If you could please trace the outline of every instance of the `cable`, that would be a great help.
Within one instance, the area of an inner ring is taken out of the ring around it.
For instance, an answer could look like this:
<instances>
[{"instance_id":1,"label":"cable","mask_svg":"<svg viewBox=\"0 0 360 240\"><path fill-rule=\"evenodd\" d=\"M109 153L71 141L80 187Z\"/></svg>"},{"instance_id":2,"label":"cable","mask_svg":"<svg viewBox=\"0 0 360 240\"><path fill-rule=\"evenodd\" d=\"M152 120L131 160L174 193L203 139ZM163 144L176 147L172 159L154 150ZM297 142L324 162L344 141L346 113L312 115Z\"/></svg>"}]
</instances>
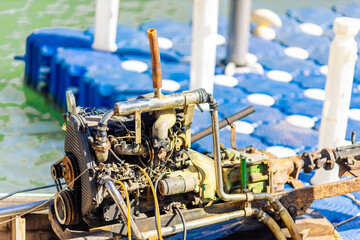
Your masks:
<instances>
[{"instance_id":1,"label":"cable","mask_svg":"<svg viewBox=\"0 0 360 240\"><path fill-rule=\"evenodd\" d=\"M147 173L146 173L144 169L137 165L131 165L137 167L138 167L143 174L144 174L148 181L151 189L153 193L155 206L155 218L157 215L157 224L159 239L162 240L161 228L160 215L159 207L156 193L153 185L150 178Z\"/></svg>"},{"instance_id":2,"label":"cable","mask_svg":"<svg viewBox=\"0 0 360 240\"><path fill-rule=\"evenodd\" d=\"M19 215L15 216L15 218L21 217L27 214L32 212L37 209L47 204L48 203L57 196L61 193L67 189L69 188L67 186L53 196L43 203ZM67 185L70 185L76 181L79 178L86 172L91 169L89 168L87 168L78 176L72 181ZM10 219L0 222L0 225L10 222L14 220L15 219L11 218Z\"/></svg>"},{"instance_id":3,"label":"cable","mask_svg":"<svg viewBox=\"0 0 360 240\"><path fill-rule=\"evenodd\" d=\"M0 201L4 200L5 199L18 193L22 193L27 192L38 190L54 187L56 187L56 184L49 184L51 185L46 185L44 186L31 188L19 190L12 192L2 197L0 197ZM61 185L65 184L66 183L61 183Z\"/></svg>"},{"instance_id":4,"label":"cable","mask_svg":"<svg viewBox=\"0 0 360 240\"><path fill-rule=\"evenodd\" d=\"M167 172L164 172L160 174L157 178L155 182L154 189L155 187L155 194L157 194L157 187L159 182L163 177L166 173Z\"/></svg>"},{"instance_id":5,"label":"cable","mask_svg":"<svg viewBox=\"0 0 360 240\"><path fill-rule=\"evenodd\" d=\"M123 160L120 159L111 148L109 150L111 154L115 157L115 159L121 163L123 163Z\"/></svg>"},{"instance_id":6,"label":"cable","mask_svg":"<svg viewBox=\"0 0 360 240\"><path fill-rule=\"evenodd\" d=\"M185 218L183 214L179 208L179 207L175 205L174 207L179 214L182 222L183 224L183 240L186 240L187 234L187 230L186 225Z\"/></svg>"},{"instance_id":7,"label":"cable","mask_svg":"<svg viewBox=\"0 0 360 240\"><path fill-rule=\"evenodd\" d=\"M157 189L159 181L161 180L166 173L166 172L162 173L158 176L158 177L155 182L154 189L155 187L155 194L157 197ZM160 216L156 214L155 213L155 218L156 222L159 222L160 220ZM158 229L158 225L156 225L158 231L159 231Z\"/></svg>"},{"instance_id":8,"label":"cable","mask_svg":"<svg viewBox=\"0 0 360 240\"><path fill-rule=\"evenodd\" d=\"M114 182L120 184L123 189L125 193L127 205L127 211L128 215L127 219L128 233L128 239L131 240L131 229L130 212L130 203L129 196L127 190L125 186L121 181L117 180Z\"/></svg>"},{"instance_id":9,"label":"cable","mask_svg":"<svg viewBox=\"0 0 360 240\"><path fill-rule=\"evenodd\" d=\"M338 226L339 226L344 224L358 217L360 217L360 212L358 213L354 216L347 219L334 225L335 230Z\"/></svg>"}]
</instances>

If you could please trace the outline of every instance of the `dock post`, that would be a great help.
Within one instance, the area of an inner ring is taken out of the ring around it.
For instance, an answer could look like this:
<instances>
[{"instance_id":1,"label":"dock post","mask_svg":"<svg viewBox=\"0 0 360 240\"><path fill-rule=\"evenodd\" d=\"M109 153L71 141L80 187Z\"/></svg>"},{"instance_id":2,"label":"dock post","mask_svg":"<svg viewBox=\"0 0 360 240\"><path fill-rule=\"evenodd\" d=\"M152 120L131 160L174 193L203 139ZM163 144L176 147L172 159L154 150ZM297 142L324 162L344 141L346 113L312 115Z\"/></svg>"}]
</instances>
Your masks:
<instances>
[{"instance_id":1,"label":"dock post","mask_svg":"<svg viewBox=\"0 0 360 240\"><path fill-rule=\"evenodd\" d=\"M344 145L348 119L351 96L355 65L357 58L357 45L354 36L358 34L360 23L355 19L344 17L335 18L333 29L335 33L335 37L331 44L329 55L328 68L325 90L325 98L323 107L319 138L319 149L328 148L333 148ZM311 184L319 184L331 182L339 180L338 174L339 168L336 163L333 170L327 171L320 169L316 171L314 176L311 180Z\"/></svg>"},{"instance_id":2,"label":"dock post","mask_svg":"<svg viewBox=\"0 0 360 240\"><path fill-rule=\"evenodd\" d=\"M26 223L25 218L17 217L15 217L11 222L11 240L25 240L26 238Z\"/></svg>"},{"instance_id":3,"label":"dock post","mask_svg":"<svg viewBox=\"0 0 360 240\"><path fill-rule=\"evenodd\" d=\"M194 0L193 17L192 51L191 61L190 82L190 89L204 88L208 93L212 93L216 62L216 42L218 23L218 18L219 0Z\"/></svg>"},{"instance_id":4,"label":"dock post","mask_svg":"<svg viewBox=\"0 0 360 240\"><path fill-rule=\"evenodd\" d=\"M251 6L252 0L230 0L229 26L229 30L227 54L227 61L235 63L238 66L246 66L246 60L245 58L248 51L249 38L250 32L251 10Z\"/></svg>"},{"instance_id":5,"label":"dock post","mask_svg":"<svg viewBox=\"0 0 360 240\"><path fill-rule=\"evenodd\" d=\"M117 50L116 39L117 26L118 20L119 4L120 0L97 0L96 3L95 26L94 41L92 45L93 49L111 52L115 52Z\"/></svg>"}]
</instances>

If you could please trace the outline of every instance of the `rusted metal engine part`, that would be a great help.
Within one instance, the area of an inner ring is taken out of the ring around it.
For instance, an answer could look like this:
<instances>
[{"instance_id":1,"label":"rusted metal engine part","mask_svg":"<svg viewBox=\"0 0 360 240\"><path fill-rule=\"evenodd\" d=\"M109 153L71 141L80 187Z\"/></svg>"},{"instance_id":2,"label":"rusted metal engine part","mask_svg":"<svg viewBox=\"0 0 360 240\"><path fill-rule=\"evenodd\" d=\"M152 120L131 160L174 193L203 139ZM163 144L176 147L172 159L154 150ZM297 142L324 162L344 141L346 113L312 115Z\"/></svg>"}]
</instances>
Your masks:
<instances>
[{"instance_id":1,"label":"rusted metal engine part","mask_svg":"<svg viewBox=\"0 0 360 240\"><path fill-rule=\"evenodd\" d=\"M160 228L159 232L154 228L143 231L140 225L141 219L159 215L159 209L166 214L171 213L174 205L182 207L185 213L191 209L201 209L206 206L216 205L220 202L237 202L237 209L209 216L197 216L185 224L188 229L211 225L239 217L249 217L255 214L262 220L260 209L272 210L285 224L294 240L301 239L292 217L301 211L293 210L292 205L281 198L286 208L276 199L282 196L274 194L282 191L286 182L296 186L300 185L296 180L303 166L314 169L318 167L331 168L337 159L347 159L351 156L336 155L339 151L329 150L311 154L309 159L306 155L277 160L273 155L253 148L236 149L220 148L219 137L218 106L213 96L200 89L168 95L161 95L161 84L154 82L155 90L154 96L144 96L124 102L115 103L114 108L101 116L91 116L79 114L69 114L68 123L66 129L65 148L66 157L52 166L52 176L58 185L61 178L65 178L71 190L65 190L57 197L54 212L57 219L66 227L73 225L84 228L108 227L119 220L123 227L130 221L131 232L136 239L156 238L161 231L164 236L182 231L182 225L178 224ZM213 155L206 156L190 149L191 141L191 126L195 105L208 102L211 114L214 151ZM270 229L281 239L276 225ZM159 73L152 73L157 76L153 81L159 81ZM275 223L264 217L267 224ZM150 188L156 193L152 199ZM122 184L127 190L121 189ZM124 202L129 197L129 203Z\"/></svg>"},{"instance_id":2,"label":"rusted metal engine part","mask_svg":"<svg viewBox=\"0 0 360 240\"><path fill-rule=\"evenodd\" d=\"M284 186L287 182L297 188L302 185L301 181L297 180L299 174L302 168L302 162L300 158L295 156L295 157L284 158L280 159L270 153L251 147L236 150L227 148L221 148L223 160L223 177L225 186L225 190L229 193L234 192L240 192L244 189L248 189L255 193L260 193L264 192L272 194L275 193L284 191ZM246 159L246 171L241 172L241 159ZM244 179L243 183L241 183L240 179Z\"/></svg>"},{"instance_id":3,"label":"rusted metal engine part","mask_svg":"<svg viewBox=\"0 0 360 240\"><path fill-rule=\"evenodd\" d=\"M69 222L76 224L78 220L72 219L72 215L68 212L72 207L81 206L82 213L81 217L89 227L94 227L100 224L110 224L114 221L129 218L125 211L119 212L117 206L124 206L124 192L112 182L120 181L124 183L131 197L131 219L153 215L154 208L152 200L149 195L149 183L139 171L137 166L141 165L148 174L153 182L164 172L166 177L159 182L160 208L166 212L170 212L173 204L178 203L187 208L203 206L217 200L217 183L214 177L216 167L213 159L187 148L187 142L192 141L186 139L186 132L190 126L192 113L188 108L178 107L175 110L175 123L159 125L163 127L162 132L168 132L168 137L162 139L153 136L154 125L159 118L154 112L143 112L141 118L141 142L136 145L136 134L137 128L136 117L121 117L121 122L116 116L106 121L106 142L110 143L108 159L97 159L96 148L91 148L98 137L98 127L102 122L103 117L93 116L83 117L76 115L70 117L67 129L67 139L73 139L74 132L80 136L76 139L86 139L88 147L85 141L80 145L74 146L73 142L66 142L68 156L74 156L79 166L90 166L89 175L81 178L81 182L75 183L73 188L77 193L75 203L69 206L58 204L55 213L65 224ZM269 195L260 195L271 191L270 182L273 177L269 178L270 160L270 155L252 148L237 150L222 148L221 152L223 156L222 166L234 171L224 172L222 176L235 174L239 165L241 172L241 183L238 191L242 192L251 187L254 193L250 191L239 194L243 197L242 208L245 217L252 216L251 200L259 198L269 200L275 210L287 211ZM288 222L292 233L296 232L292 219L283 214L284 219ZM228 177L227 186L236 186L237 179ZM294 171L279 166L276 172L287 171ZM81 127L75 128L76 119L80 119ZM91 200L92 206L87 205L89 196L95 196ZM145 99L129 101L135 104ZM93 179L97 180L88 186L83 183L91 183ZM63 171L62 178L69 174ZM193 227L198 226L199 222L195 221ZM62 167L64 161L56 164ZM137 238L142 239L144 235L140 234ZM104 179L109 179L104 186ZM134 231L138 232L135 224ZM79 151L85 152L79 155ZM235 189L229 189L230 193Z\"/></svg>"},{"instance_id":4,"label":"rusted metal engine part","mask_svg":"<svg viewBox=\"0 0 360 240\"><path fill-rule=\"evenodd\" d=\"M184 107L177 107L175 111L175 123L164 127L169 136L162 142L153 137L153 126L158 118L151 112L141 114L141 144L136 144L136 128L135 117L117 116L112 117L107 123L107 140L111 144L108 157L104 162L96 160L95 150L86 150L84 156L93 156L95 161L79 160L76 151L67 153L67 157L53 165L54 172L60 171L60 177L70 177L71 180L83 171L79 170L69 174L68 169L74 169L73 165L81 165L85 162L94 164L89 170L91 178L86 177L85 181L89 182L93 179L97 179L95 186L86 190L83 183L84 178L74 184L73 191L78 194L68 193L59 200L58 208L65 207L54 211L64 223L76 223L72 215L66 213L72 209L79 208L84 212L84 199L92 195L92 207L86 214L82 213L81 217L89 227L104 226L123 219L125 225L126 217L119 212L114 201L108 191L98 181L107 177L115 181L122 181L126 186L131 198L131 217L135 223L140 219L146 216L153 216L154 207L152 199L149 194L149 184L142 174L138 171L136 165L142 165L154 182L161 173L166 173L164 178L160 180L158 187L160 208L166 213L170 213L173 204L179 203L186 208L200 207L213 204L219 200L219 195L217 187L215 162L211 155L207 156L186 148L186 127L185 120L190 118L184 111ZM245 217L253 215L252 207L267 210L272 209L276 212L282 206L273 203L278 198L285 208L294 216L304 213L313 200L330 196L325 194L314 195L311 191L318 191L316 187L300 189L281 194L285 183L294 184L303 166L310 163L306 154L283 159L279 159L269 153L250 147L236 150L222 147L220 148L222 176L225 194L243 196L243 200L239 200L239 208ZM88 116L82 119L84 125L77 130L87 141L88 146L92 146L97 136L99 122L101 122L101 116ZM310 154L314 160L315 168L319 166L319 157L323 158L321 162L333 161L351 163L348 156L341 155L340 149L326 150ZM360 190L360 185L356 184L349 188L331 192L337 195ZM68 134L73 134L74 129L71 124L67 128ZM124 193L117 184L116 191L124 198ZM200 221L194 220L193 227L200 226ZM64 214L72 219L60 218ZM69 159L77 159L74 164ZM175 233L164 229L170 234ZM67 165L71 162L71 168ZM156 231L148 234L156 234ZM69 205L70 200L74 201ZM75 149L79 150L80 146Z\"/></svg>"}]
</instances>

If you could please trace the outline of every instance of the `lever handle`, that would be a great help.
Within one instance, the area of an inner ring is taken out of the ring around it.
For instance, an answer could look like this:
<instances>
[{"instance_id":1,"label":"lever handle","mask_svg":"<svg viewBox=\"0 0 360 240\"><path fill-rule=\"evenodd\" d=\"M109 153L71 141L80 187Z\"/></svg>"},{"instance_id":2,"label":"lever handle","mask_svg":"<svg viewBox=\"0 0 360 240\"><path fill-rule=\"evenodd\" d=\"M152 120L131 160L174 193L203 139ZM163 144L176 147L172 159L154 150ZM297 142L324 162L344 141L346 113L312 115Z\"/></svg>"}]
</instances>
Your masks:
<instances>
[{"instance_id":1,"label":"lever handle","mask_svg":"<svg viewBox=\"0 0 360 240\"><path fill-rule=\"evenodd\" d=\"M162 81L162 73L161 68L160 53L159 49L158 40L156 29L152 28L147 30L149 41L151 55L152 67L152 72L153 86L155 93L155 97L160 97L161 93Z\"/></svg>"}]
</instances>

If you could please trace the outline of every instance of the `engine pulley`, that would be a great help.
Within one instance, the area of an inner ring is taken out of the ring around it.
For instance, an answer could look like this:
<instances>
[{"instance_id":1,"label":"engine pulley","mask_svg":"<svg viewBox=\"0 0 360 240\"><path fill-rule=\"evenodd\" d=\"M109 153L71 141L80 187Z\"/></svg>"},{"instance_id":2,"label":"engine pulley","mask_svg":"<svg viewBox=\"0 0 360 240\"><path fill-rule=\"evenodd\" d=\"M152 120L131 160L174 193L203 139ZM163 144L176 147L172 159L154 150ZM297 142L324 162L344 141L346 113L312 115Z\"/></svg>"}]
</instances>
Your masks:
<instances>
[{"instance_id":1,"label":"engine pulley","mask_svg":"<svg viewBox=\"0 0 360 240\"><path fill-rule=\"evenodd\" d=\"M55 197L54 202L55 214L60 224L65 225L69 225L78 224L81 220L79 205L76 196L75 190L66 190L62 192L61 192Z\"/></svg>"},{"instance_id":2,"label":"engine pulley","mask_svg":"<svg viewBox=\"0 0 360 240\"><path fill-rule=\"evenodd\" d=\"M68 188L73 189L74 187L75 181L74 183L75 178L79 175L79 170L77 164L75 160L72 156L69 156L65 155L62 161L62 174L67 184Z\"/></svg>"}]
</instances>

